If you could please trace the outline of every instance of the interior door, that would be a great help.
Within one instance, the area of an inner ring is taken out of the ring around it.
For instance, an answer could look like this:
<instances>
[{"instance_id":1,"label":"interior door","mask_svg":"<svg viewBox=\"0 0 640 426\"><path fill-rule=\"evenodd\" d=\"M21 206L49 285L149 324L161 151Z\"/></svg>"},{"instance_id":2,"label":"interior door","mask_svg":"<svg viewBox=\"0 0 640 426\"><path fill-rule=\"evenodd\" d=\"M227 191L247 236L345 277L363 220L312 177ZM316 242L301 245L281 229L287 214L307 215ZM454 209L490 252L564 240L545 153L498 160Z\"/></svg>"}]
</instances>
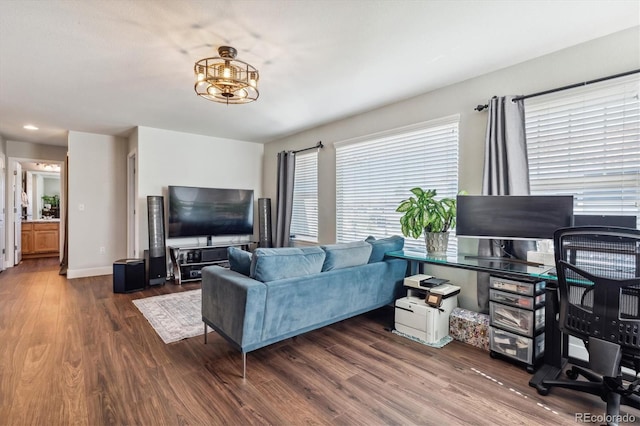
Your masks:
<instances>
[{"instance_id":1,"label":"interior door","mask_svg":"<svg viewBox=\"0 0 640 426\"><path fill-rule=\"evenodd\" d=\"M137 207L136 184L137 180L136 173L136 152L129 154L128 159L127 190L127 256L130 258L137 258L136 242L137 228L137 222L136 213Z\"/></svg>"},{"instance_id":2,"label":"interior door","mask_svg":"<svg viewBox=\"0 0 640 426\"><path fill-rule=\"evenodd\" d=\"M6 170L3 159L0 157L0 271L3 271L5 268L5 255L6 251L5 246L6 244L5 227L5 176Z\"/></svg>"},{"instance_id":3,"label":"interior door","mask_svg":"<svg viewBox=\"0 0 640 426\"><path fill-rule=\"evenodd\" d=\"M14 265L18 265L20 263L22 254L21 245L21 234L22 212L22 168L20 164L16 162L15 165L15 169L13 177L13 183L14 203L13 207L14 211L14 222L13 226L14 230Z\"/></svg>"},{"instance_id":4,"label":"interior door","mask_svg":"<svg viewBox=\"0 0 640 426\"><path fill-rule=\"evenodd\" d=\"M33 183L33 173L30 171L25 171L25 179L26 191L25 189L27 195L26 200L27 200L26 207L26 220L34 220L33 214L34 210Z\"/></svg>"}]
</instances>

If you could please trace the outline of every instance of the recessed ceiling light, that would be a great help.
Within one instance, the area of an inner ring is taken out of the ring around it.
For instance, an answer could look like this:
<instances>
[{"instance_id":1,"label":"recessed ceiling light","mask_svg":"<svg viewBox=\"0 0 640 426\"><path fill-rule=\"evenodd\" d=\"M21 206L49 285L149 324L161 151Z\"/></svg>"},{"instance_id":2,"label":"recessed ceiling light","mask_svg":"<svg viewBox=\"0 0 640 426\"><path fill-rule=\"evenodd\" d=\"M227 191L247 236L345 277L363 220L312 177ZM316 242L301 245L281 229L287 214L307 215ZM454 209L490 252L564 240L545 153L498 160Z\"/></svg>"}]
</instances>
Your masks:
<instances>
[{"instance_id":1,"label":"recessed ceiling light","mask_svg":"<svg viewBox=\"0 0 640 426\"><path fill-rule=\"evenodd\" d=\"M29 124L25 125L24 124L23 128L29 130L38 130L39 128L33 125Z\"/></svg>"}]
</instances>

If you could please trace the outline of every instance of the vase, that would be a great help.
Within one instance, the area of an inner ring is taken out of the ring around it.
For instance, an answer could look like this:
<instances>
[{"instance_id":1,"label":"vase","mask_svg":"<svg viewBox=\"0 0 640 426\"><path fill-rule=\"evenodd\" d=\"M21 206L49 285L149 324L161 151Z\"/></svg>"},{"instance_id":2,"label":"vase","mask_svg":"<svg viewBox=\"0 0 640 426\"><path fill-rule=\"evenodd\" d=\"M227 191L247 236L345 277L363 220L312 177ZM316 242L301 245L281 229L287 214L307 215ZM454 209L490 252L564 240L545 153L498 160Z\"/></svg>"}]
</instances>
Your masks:
<instances>
[{"instance_id":1,"label":"vase","mask_svg":"<svg viewBox=\"0 0 640 426\"><path fill-rule=\"evenodd\" d=\"M449 231L445 232L425 232L425 241L427 253L432 256L446 256L447 252L448 243L449 237Z\"/></svg>"}]
</instances>

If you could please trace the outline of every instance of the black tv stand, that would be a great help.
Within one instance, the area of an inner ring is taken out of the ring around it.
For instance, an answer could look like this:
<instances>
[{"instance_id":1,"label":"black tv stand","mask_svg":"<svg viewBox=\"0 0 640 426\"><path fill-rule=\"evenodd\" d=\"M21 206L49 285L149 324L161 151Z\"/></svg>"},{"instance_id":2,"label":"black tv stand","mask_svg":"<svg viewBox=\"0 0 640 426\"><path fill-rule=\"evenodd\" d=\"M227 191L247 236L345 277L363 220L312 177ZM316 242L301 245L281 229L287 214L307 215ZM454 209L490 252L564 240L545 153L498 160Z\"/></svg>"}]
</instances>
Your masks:
<instances>
[{"instance_id":1,"label":"black tv stand","mask_svg":"<svg viewBox=\"0 0 640 426\"><path fill-rule=\"evenodd\" d=\"M515 258L502 257L496 256L487 256L465 255L464 258L467 259L473 259L504 262L524 264L530 266L534 266L536 267L543 266L543 264L535 262L531 262Z\"/></svg>"},{"instance_id":2,"label":"black tv stand","mask_svg":"<svg viewBox=\"0 0 640 426\"><path fill-rule=\"evenodd\" d=\"M237 247L247 251L252 242L242 242L240 243L227 243L199 245L169 246L170 254L173 270L172 276L175 283L179 285L186 282L201 280L201 269L207 266L216 265L224 267L228 267L228 260L227 251L228 247Z\"/></svg>"}]
</instances>

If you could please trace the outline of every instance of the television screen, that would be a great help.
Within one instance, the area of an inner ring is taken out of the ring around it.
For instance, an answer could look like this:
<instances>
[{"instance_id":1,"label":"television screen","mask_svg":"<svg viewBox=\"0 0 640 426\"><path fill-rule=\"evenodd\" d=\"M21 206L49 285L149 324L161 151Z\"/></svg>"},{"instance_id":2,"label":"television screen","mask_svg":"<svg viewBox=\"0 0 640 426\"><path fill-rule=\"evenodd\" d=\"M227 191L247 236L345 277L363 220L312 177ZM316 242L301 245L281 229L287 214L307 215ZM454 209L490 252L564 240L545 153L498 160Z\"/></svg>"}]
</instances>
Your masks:
<instances>
[{"instance_id":1,"label":"television screen","mask_svg":"<svg viewBox=\"0 0 640 426\"><path fill-rule=\"evenodd\" d=\"M239 235L253 234L253 190L191 187L179 186L168 186L169 214L168 238L181 237L204 236Z\"/></svg>"},{"instance_id":2,"label":"television screen","mask_svg":"<svg viewBox=\"0 0 640 426\"><path fill-rule=\"evenodd\" d=\"M555 230L562 227L573 226L573 196L477 196L463 195L457 197L457 213L456 236L501 239L520 239L533 240L552 239Z\"/></svg>"}]
</instances>

